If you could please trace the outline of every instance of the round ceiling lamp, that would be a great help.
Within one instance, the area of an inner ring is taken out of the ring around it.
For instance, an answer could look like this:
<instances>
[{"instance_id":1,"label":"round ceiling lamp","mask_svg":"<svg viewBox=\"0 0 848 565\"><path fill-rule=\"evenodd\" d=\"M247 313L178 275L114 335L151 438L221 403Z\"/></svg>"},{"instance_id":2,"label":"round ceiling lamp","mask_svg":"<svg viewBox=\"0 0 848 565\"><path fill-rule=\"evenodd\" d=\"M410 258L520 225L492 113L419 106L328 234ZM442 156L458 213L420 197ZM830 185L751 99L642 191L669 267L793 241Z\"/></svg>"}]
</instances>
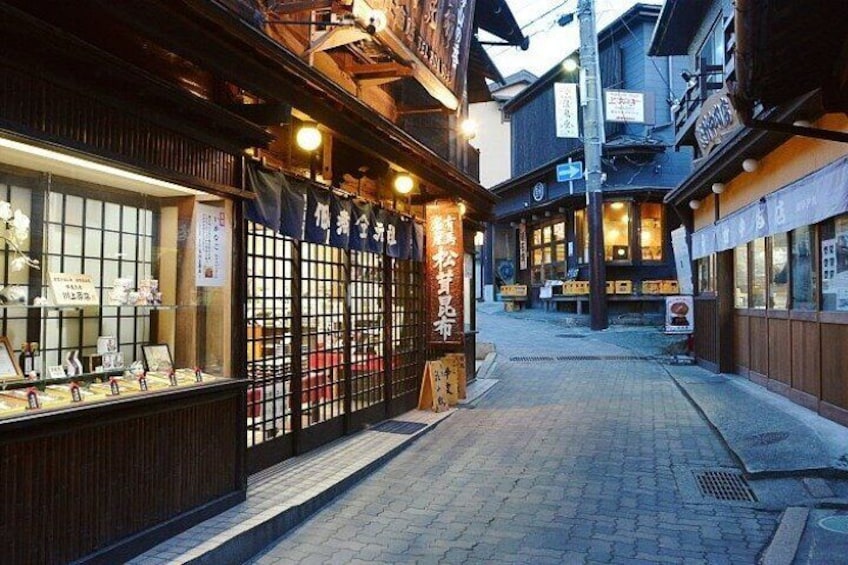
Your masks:
<instances>
[{"instance_id":1,"label":"round ceiling lamp","mask_svg":"<svg viewBox=\"0 0 848 565\"><path fill-rule=\"evenodd\" d=\"M306 151L314 151L321 145L322 137L320 132L315 124L305 124L296 132L296 144L302 149Z\"/></svg>"},{"instance_id":2,"label":"round ceiling lamp","mask_svg":"<svg viewBox=\"0 0 848 565\"><path fill-rule=\"evenodd\" d=\"M411 176L404 173L399 173L395 178L394 183L394 187L396 191L400 194L409 194L412 190L414 186L414 182Z\"/></svg>"}]
</instances>

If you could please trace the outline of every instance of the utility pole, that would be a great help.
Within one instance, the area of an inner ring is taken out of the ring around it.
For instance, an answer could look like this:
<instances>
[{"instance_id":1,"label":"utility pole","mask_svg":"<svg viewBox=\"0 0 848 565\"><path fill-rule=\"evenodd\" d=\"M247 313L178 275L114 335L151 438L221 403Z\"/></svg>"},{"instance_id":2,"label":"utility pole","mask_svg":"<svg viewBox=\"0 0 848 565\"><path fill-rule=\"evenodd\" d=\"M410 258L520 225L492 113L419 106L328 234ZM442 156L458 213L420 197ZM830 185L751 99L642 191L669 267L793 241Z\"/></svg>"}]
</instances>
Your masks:
<instances>
[{"instance_id":1,"label":"utility pole","mask_svg":"<svg viewBox=\"0 0 848 565\"><path fill-rule=\"evenodd\" d=\"M602 330L608 328L605 261L603 234L603 205L601 159L603 133L602 129L604 124L600 96L601 92L598 62L598 51L595 19L594 0L578 0L577 11L580 36L580 66L584 81L582 113L583 121L584 154L586 170L586 179L589 237L590 325L592 330Z\"/></svg>"}]
</instances>

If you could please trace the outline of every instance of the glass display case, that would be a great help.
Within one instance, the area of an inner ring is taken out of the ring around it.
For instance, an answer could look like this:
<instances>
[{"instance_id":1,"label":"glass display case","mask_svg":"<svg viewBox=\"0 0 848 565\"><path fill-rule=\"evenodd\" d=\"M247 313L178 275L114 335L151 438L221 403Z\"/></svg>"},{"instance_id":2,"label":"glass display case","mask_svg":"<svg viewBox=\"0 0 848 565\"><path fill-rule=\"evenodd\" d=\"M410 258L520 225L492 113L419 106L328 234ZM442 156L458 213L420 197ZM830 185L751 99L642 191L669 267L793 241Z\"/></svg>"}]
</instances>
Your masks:
<instances>
[{"instance_id":1,"label":"glass display case","mask_svg":"<svg viewBox=\"0 0 848 565\"><path fill-rule=\"evenodd\" d=\"M80 180L61 175L0 165L0 234L2 241L0 284L0 420L32 413L113 401L128 397L199 386L232 377L232 244L233 206L232 201L155 179L110 177L108 184Z\"/></svg>"}]
</instances>

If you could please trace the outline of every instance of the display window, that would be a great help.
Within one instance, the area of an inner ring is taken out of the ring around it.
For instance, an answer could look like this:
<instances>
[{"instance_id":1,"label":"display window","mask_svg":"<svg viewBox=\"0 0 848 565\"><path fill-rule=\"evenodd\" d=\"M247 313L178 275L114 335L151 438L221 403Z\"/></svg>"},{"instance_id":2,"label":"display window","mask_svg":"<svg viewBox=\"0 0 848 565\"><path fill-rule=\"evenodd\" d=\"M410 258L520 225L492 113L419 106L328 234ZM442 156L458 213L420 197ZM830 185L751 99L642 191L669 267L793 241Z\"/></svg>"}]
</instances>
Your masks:
<instances>
[{"instance_id":1,"label":"display window","mask_svg":"<svg viewBox=\"0 0 848 565\"><path fill-rule=\"evenodd\" d=\"M815 255L817 247L816 242L816 233L813 226L806 226L795 229L790 233L791 251L790 273L791 277L791 308L801 310L817 310L817 273Z\"/></svg>"},{"instance_id":2,"label":"display window","mask_svg":"<svg viewBox=\"0 0 848 565\"><path fill-rule=\"evenodd\" d=\"M97 180L113 179L114 184L95 184L45 171L24 170L0 165L0 234L4 240L0 316L5 354L1 368L0 417L19 416L34 410L57 409L200 385L232 376L231 357L232 300L231 259L233 204L228 200L138 175L130 179L99 174Z\"/></svg>"},{"instance_id":3,"label":"display window","mask_svg":"<svg viewBox=\"0 0 848 565\"><path fill-rule=\"evenodd\" d=\"M697 267L697 273L700 293L713 293L717 292L716 256L714 254L701 258L696 261Z\"/></svg>"},{"instance_id":4,"label":"display window","mask_svg":"<svg viewBox=\"0 0 848 565\"><path fill-rule=\"evenodd\" d=\"M749 307L749 284L748 275L749 271L748 260L748 245L742 245L734 248L734 304L735 308L744 309Z\"/></svg>"},{"instance_id":5,"label":"display window","mask_svg":"<svg viewBox=\"0 0 848 565\"><path fill-rule=\"evenodd\" d=\"M663 218L663 205L660 203L641 203L639 206L640 218L640 248L642 261L652 261L659 262L663 261L663 235L664 231Z\"/></svg>"},{"instance_id":6,"label":"display window","mask_svg":"<svg viewBox=\"0 0 848 565\"><path fill-rule=\"evenodd\" d=\"M632 262L630 234L631 230L632 203L623 201L605 202L603 208L603 222L605 258L606 262Z\"/></svg>"},{"instance_id":7,"label":"display window","mask_svg":"<svg viewBox=\"0 0 848 565\"><path fill-rule=\"evenodd\" d=\"M531 255L532 260L531 271L531 283L536 284L543 284L548 280L564 280L566 275L567 261L566 226L565 222L557 222L548 225L532 228Z\"/></svg>"},{"instance_id":8,"label":"display window","mask_svg":"<svg viewBox=\"0 0 848 565\"><path fill-rule=\"evenodd\" d=\"M762 309L766 308L767 282L766 238L757 238L749 244L750 266L751 267L749 285L749 308Z\"/></svg>"},{"instance_id":9,"label":"display window","mask_svg":"<svg viewBox=\"0 0 848 565\"><path fill-rule=\"evenodd\" d=\"M787 233L774 234L769 238L770 248L769 293L769 297L768 308L773 309L786 310L789 306L789 237Z\"/></svg>"},{"instance_id":10,"label":"display window","mask_svg":"<svg viewBox=\"0 0 848 565\"><path fill-rule=\"evenodd\" d=\"M841 215L823 222L820 226L820 263L822 286L821 290L822 296L821 309L828 311L848 311L848 215Z\"/></svg>"}]
</instances>

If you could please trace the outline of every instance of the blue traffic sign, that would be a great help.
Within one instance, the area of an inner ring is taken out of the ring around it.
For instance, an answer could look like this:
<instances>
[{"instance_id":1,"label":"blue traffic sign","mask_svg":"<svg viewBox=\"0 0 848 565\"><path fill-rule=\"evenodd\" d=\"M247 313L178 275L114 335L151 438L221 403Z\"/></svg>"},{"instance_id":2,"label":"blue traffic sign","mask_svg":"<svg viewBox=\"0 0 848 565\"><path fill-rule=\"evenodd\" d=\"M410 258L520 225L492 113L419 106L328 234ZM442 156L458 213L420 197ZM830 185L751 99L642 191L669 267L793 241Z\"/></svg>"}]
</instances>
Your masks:
<instances>
[{"instance_id":1,"label":"blue traffic sign","mask_svg":"<svg viewBox=\"0 0 848 565\"><path fill-rule=\"evenodd\" d=\"M565 182L579 180L583 177L583 165L582 161L575 161L571 162L556 165L556 174L557 182Z\"/></svg>"}]
</instances>

